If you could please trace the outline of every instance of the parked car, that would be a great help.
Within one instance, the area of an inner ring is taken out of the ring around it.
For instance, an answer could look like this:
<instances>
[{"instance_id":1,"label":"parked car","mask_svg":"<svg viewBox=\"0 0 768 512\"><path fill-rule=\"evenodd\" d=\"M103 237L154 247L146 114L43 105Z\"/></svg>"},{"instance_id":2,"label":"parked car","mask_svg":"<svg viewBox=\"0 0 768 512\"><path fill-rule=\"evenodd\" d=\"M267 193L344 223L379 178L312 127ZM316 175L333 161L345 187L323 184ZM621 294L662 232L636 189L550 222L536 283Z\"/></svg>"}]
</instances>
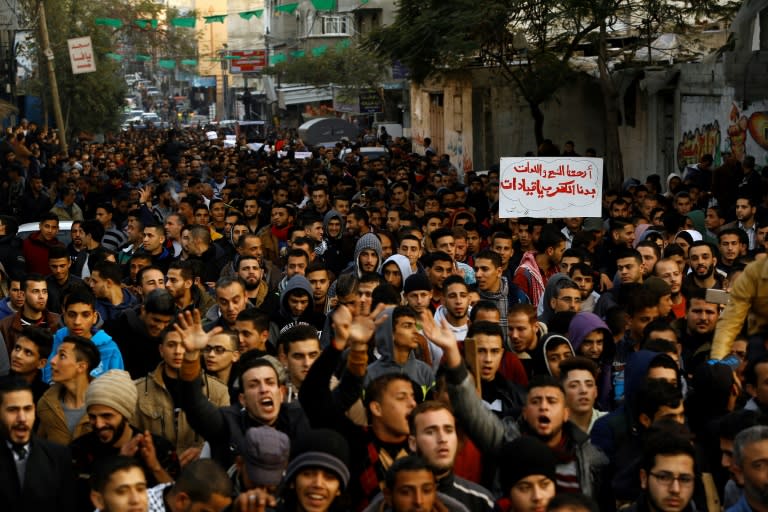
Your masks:
<instances>
[{"instance_id":1,"label":"parked car","mask_svg":"<svg viewBox=\"0 0 768 512\"><path fill-rule=\"evenodd\" d=\"M57 235L57 239L66 245L71 242L71 235L72 221L59 221L59 231ZM39 222L31 222L29 223L25 223L20 226L17 233L17 237L21 239L25 239L33 233L39 230Z\"/></svg>"}]
</instances>

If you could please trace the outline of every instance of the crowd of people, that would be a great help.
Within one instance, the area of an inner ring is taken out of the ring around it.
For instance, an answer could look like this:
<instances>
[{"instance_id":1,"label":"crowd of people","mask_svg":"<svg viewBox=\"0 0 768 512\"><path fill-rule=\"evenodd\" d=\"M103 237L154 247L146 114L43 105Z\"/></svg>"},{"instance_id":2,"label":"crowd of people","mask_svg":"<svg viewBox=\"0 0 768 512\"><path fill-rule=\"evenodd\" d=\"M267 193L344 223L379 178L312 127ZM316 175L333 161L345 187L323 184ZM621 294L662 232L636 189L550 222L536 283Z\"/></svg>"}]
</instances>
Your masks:
<instances>
[{"instance_id":1,"label":"crowd of people","mask_svg":"<svg viewBox=\"0 0 768 512\"><path fill-rule=\"evenodd\" d=\"M714 168L711 157L666 178L628 179L620 189L602 191L603 217L550 219L498 218L499 170L460 172L425 139L423 154L413 153L407 140L383 135L360 140L388 148L383 156L367 157L353 140L328 148L305 148L289 133L273 132L263 147L206 136L202 130L130 130L103 143L86 143L60 155L54 134L24 121L0 141L0 501L6 510L104 511L277 510L284 512L451 512L768 510L768 253L768 225L762 196L765 180L750 157ZM578 156L570 141L560 150L548 141L538 154Z\"/></svg>"}]
</instances>

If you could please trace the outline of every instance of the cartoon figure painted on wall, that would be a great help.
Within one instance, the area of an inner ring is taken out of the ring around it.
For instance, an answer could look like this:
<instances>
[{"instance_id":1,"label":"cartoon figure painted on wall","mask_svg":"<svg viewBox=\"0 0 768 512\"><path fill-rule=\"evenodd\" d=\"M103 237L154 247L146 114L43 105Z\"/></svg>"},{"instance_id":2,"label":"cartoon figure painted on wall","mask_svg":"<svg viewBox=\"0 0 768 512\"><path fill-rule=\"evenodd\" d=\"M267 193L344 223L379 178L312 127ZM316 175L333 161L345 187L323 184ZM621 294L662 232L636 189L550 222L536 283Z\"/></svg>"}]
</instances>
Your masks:
<instances>
[{"instance_id":1,"label":"cartoon figure painted on wall","mask_svg":"<svg viewBox=\"0 0 768 512\"><path fill-rule=\"evenodd\" d=\"M732 157L739 161L743 160L745 153L747 130L749 122L746 116L742 115L737 105L733 103L729 116L730 123L727 130L729 144Z\"/></svg>"},{"instance_id":2,"label":"cartoon figure painted on wall","mask_svg":"<svg viewBox=\"0 0 768 512\"><path fill-rule=\"evenodd\" d=\"M761 111L759 112L755 112L750 115L748 123L748 128L751 138L762 148L768 150L768 111Z\"/></svg>"}]
</instances>

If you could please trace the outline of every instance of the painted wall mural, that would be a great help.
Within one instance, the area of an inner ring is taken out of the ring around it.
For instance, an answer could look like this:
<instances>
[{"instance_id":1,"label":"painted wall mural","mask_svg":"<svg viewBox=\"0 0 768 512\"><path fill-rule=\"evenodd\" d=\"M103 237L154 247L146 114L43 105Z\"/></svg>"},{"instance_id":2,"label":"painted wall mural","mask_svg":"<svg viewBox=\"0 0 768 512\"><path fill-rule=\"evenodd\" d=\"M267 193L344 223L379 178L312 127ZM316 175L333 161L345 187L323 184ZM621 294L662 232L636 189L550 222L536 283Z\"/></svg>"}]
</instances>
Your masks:
<instances>
[{"instance_id":1,"label":"painted wall mural","mask_svg":"<svg viewBox=\"0 0 768 512\"><path fill-rule=\"evenodd\" d=\"M727 96L682 96L681 101L680 124L680 133L677 146L677 166L681 170L690 165L696 164L704 154L712 154L716 166L722 163L724 153L730 153L740 161L747 155L755 156L758 165L768 165L768 102L757 102L749 105L747 109Z\"/></svg>"}]
</instances>

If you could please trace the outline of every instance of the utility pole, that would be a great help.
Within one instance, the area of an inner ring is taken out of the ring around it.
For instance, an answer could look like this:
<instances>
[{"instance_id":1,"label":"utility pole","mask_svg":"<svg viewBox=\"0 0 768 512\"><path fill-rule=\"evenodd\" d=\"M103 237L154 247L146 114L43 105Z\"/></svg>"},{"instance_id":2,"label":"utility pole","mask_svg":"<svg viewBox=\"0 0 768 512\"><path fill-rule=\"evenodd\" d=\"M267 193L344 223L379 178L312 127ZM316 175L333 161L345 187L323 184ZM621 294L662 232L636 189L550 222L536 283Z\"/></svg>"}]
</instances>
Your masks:
<instances>
[{"instance_id":1,"label":"utility pole","mask_svg":"<svg viewBox=\"0 0 768 512\"><path fill-rule=\"evenodd\" d=\"M59 130L59 134L60 146L63 153L68 153L68 149L66 137L66 130L62 113L55 71L54 60L54 55L51 49L45 12L44 1L40 0L39 5L39 14L40 34L43 54L46 58L54 113L56 124Z\"/></svg>"}]
</instances>

